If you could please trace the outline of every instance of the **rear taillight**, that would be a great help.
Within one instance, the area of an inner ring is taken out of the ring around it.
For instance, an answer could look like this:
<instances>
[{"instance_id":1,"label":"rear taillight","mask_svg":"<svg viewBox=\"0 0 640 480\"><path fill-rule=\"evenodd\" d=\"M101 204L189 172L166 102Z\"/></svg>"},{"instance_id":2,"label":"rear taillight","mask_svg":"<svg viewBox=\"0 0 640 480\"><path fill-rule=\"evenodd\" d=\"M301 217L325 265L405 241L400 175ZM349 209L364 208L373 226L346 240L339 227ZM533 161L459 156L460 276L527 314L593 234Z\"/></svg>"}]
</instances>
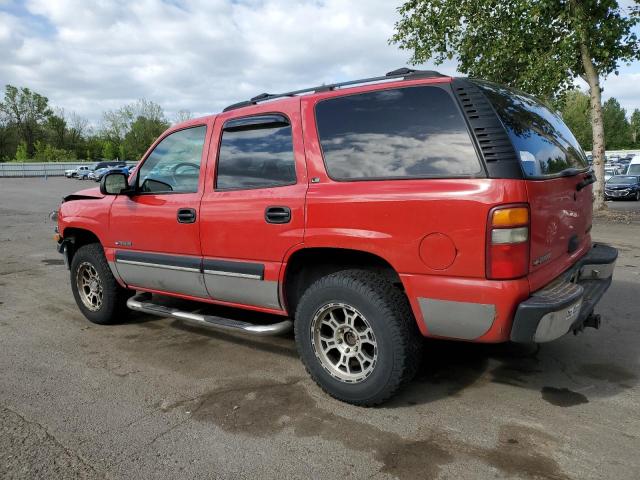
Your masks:
<instances>
[{"instance_id":1,"label":"rear taillight","mask_svg":"<svg viewBox=\"0 0 640 480\"><path fill-rule=\"evenodd\" d=\"M507 205L493 208L489 214L487 229L486 268L486 278L500 280L519 278L528 275L530 243L530 218L528 205Z\"/></svg>"}]
</instances>

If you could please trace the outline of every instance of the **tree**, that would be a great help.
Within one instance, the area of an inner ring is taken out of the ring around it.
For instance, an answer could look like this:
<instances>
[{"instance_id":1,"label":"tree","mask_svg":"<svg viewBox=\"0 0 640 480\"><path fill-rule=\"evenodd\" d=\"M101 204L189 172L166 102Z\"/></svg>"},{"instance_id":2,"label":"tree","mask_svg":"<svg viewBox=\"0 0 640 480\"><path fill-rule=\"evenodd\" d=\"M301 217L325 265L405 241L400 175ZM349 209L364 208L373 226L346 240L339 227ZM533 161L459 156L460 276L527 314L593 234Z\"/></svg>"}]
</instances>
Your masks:
<instances>
[{"instance_id":1,"label":"tree","mask_svg":"<svg viewBox=\"0 0 640 480\"><path fill-rule=\"evenodd\" d=\"M126 153L129 156L136 155L125 146L123 152L120 148L123 144L127 135L136 121L141 117L157 123L161 123L167 125L162 107L156 103L145 99L141 99L133 103L124 106L117 110L108 111L103 114L102 136L112 143L116 152Z\"/></svg>"},{"instance_id":2,"label":"tree","mask_svg":"<svg viewBox=\"0 0 640 480\"><path fill-rule=\"evenodd\" d=\"M15 158L16 163L17 162L23 162L27 161L29 157L28 158L27 147L26 142L22 141L18 144L16 151Z\"/></svg>"},{"instance_id":3,"label":"tree","mask_svg":"<svg viewBox=\"0 0 640 480\"><path fill-rule=\"evenodd\" d=\"M103 158L108 160L112 160L116 157L115 150L116 150L112 142L108 140L105 140L103 144L102 151L101 153Z\"/></svg>"},{"instance_id":4,"label":"tree","mask_svg":"<svg viewBox=\"0 0 640 480\"><path fill-rule=\"evenodd\" d=\"M136 160L140 159L149 147L163 131L167 129L169 125L166 121L157 119L151 119L140 115L132 125L124 140L124 148L128 157Z\"/></svg>"},{"instance_id":5,"label":"tree","mask_svg":"<svg viewBox=\"0 0 640 480\"><path fill-rule=\"evenodd\" d=\"M390 39L402 48L413 51L412 62L418 64L434 58L437 64L447 59L457 58L459 71L516 87L547 99L552 99L573 88L575 78L580 77L589 85L590 111L593 136L593 163L598 181L594 186L594 209L605 208L603 193L605 143L600 78L616 72L620 63L640 59L640 46L632 29L640 19L639 7L623 11L615 0L409 0L399 8L400 18L396 25L397 33Z\"/></svg>"},{"instance_id":6,"label":"tree","mask_svg":"<svg viewBox=\"0 0 640 480\"><path fill-rule=\"evenodd\" d=\"M56 109L55 113L52 113L47 119L45 126L49 142L58 148L64 148L66 145L67 124L65 118L64 109Z\"/></svg>"},{"instance_id":7,"label":"tree","mask_svg":"<svg viewBox=\"0 0 640 480\"><path fill-rule=\"evenodd\" d=\"M604 103L603 110L603 115L604 129L607 147L611 149L620 149L629 147L631 142L630 127L626 117L626 112L615 98L610 98Z\"/></svg>"},{"instance_id":8,"label":"tree","mask_svg":"<svg viewBox=\"0 0 640 480\"><path fill-rule=\"evenodd\" d=\"M17 88L11 85L6 85L5 92L4 102L0 103L0 109L16 127L19 133L20 140L25 142L28 156L32 156L34 152L34 146L35 142L38 137L44 123L52 114L47 98L27 88Z\"/></svg>"},{"instance_id":9,"label":"tree","mask_svg":"<svg viewBox=\"0 0 640 480\"><path fill-rule=\"evenodd\" d=\"M176 114L174 119L173 124L177 124L191 119L193 117L192 113L188 110L179 110Z\"/></svg>"},{"instance_id":10,"label":"tree","mask_svg":"<svg viewBox=\"0 0 640 480\"><path fill-rule=\"evenodd\" d=\"M574 90L567 93L562 102L561 107L561 112L563 120L571 130L582 147L586 150L591 148L593 138L590 117L590 99L588 95L578 90Z\"/></svg>"},{"instance_id":11,"label":"tree","mask_svg":"<svg viewBox=\"0 0 640 480\"><path fill-rule=\"evenodd\" d=\"M75 152L69 151L61 148L57 148L50 144L39 140L35 142L35 151L34 160L40 162L52 162L70 160L75 160L76 158Z\"/></svg>"},{"instance_id":12,"label":"tree","mask_svg":"<svg viewBox=\"0 0 640 480\"><path fill-rule=\"evenodd\" d=\"M13 159L18 143L17 137L15 129L9 122L8 116L1 111L0 112L0 161L7 161Z\"/></svg>"},{"instance_id":13,"label":"tree","mask_svg":"<svg viewBox=\"0 0 640 480\"><path fill-rule=\"evenodd\" d=\"M640 109L635 109L631 116L630 123L630 135L632 142L633 147L640 148Z\"/></svg>"}]
</instances>

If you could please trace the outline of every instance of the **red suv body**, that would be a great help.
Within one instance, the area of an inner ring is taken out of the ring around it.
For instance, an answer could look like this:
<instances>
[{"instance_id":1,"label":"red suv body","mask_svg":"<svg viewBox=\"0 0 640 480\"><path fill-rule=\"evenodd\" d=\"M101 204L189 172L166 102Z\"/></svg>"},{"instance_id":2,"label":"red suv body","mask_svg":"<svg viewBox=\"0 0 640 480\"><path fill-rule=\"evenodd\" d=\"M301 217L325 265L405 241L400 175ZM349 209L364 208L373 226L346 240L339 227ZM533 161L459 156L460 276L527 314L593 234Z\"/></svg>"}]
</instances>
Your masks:
<instances>
[{"instance_id":1,"label":"red suv body","mask_svg":"<svg viewBox=\"0 0 640 480\"><path fill-rule=\"evenodd\" d=\"M591 244L593 178L579 144L558 116L532 97L489 83L404 69L386 77L277 96L260 96L213 115L174 125L155 142L124 185L119 175L106 175L101 187L69 196L59 210L60 249L73 267L73 254L88 243L99 244L118 288L171 296L294 317L309 287L343 270L369 272L408 303L412 320L422 336L480 342L547 341L598 322L592 308L610 284L617 252L609 246ZM345 372L358 368L341 357L334 372L331 362L316 371L304 360L316 380L333 395L353 403L373 404L390 392L351 396L339 388L356 387L369 378L350 381ZM79 306L91 318L91 303L82 302L82 289L90 291L90 274L71 271ZM346 318L369 308L349 303L334 294ZM348 331L326 327L324 335L346 342ZM382 355L383 344L377 342L369 356Z\"/></svg>"}]
</instances>

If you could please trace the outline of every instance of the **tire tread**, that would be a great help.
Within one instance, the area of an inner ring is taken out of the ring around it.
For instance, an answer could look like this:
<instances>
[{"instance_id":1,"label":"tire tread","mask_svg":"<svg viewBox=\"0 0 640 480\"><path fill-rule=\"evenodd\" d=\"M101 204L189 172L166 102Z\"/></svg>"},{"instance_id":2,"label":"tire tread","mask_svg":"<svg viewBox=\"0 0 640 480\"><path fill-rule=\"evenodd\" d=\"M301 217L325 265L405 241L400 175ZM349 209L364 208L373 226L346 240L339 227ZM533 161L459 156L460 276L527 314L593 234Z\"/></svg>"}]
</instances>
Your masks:
<instances>
[{"instance_id":1,"label":"tire tread","mask_svg":"<svg viewBox=\"0 0 640 480\"><path fill-rule=\"evenodd\" d=\"M423 339L417 327L416 322L405 294L385 277L375 272L358 269L338 271L321 278L309 286L301 298L296 313L295 329L299 352L308 373L321 388L332 397L360 406L374 406L385 402L401 388L413 379L419 366L423 345ZM384 389L371 398L366 398L359 400L347 399L328 389L307 365L302 354L298 340L302 332L298 332L300 323L297 319L298 313L305 304L317 291L329 287L341 287L356 291L373 303L382 316L390 320L391 340L393 344L401 347L394 350L395 356L393 363L393 370L388 382Z\"/></svg>"}]
</instances>

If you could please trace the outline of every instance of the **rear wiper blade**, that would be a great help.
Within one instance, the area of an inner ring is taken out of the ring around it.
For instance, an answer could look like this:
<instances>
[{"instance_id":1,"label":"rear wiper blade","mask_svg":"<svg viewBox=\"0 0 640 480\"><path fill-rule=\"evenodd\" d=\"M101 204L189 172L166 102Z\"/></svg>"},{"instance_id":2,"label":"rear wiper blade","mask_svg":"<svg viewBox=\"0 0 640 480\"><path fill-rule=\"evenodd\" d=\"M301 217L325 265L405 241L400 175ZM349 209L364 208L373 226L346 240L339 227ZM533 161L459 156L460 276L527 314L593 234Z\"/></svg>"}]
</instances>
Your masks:
<instances>
[{"instance_id":1,"label":"rear wiper blade","mask_svg":"<svg viewBox=\"0 0 640 480\"><path fill-rule=\"evenodd\" d=\"M593 171L589 171L584 179L576 185L576 191L580 191L584 188L596 182L596 178L594 173Z\"/></svg>"},{"instance_id":2,"label":"rear wiper blade","mask_svg":"<svg viewBox=\"0 0 640 480\"><path fill-rule=\"evenodd\" d=\"M572 168L567 168L561 171L560 174L561 176L566 177L578 175L578 174L583 172L583 170L571 167Z\"/></svg>"}]
</instances>

